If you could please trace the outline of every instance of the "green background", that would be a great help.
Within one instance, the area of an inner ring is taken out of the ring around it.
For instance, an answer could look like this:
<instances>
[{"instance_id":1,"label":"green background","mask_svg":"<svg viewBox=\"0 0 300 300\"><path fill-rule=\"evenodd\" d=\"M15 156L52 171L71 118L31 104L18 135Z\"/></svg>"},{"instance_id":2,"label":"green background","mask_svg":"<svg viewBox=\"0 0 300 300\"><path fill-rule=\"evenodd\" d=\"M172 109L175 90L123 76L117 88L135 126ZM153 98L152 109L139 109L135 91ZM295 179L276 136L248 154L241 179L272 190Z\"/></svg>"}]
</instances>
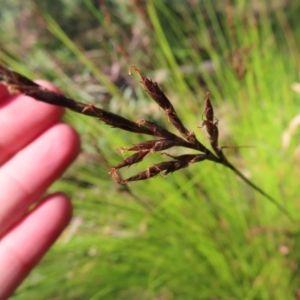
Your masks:
<instances>
[{"instance_id":1,"label":"green background","mask_svg":"<svg viewBox=\"0 0 300 300\"><path fill-rule=\"evenodd\" d=\"M199 140L209 146L201 126L205 94L209 90L219 123L220 145L252 147L224 149L229 160L246 176L274 198L294 217L292 221L272 203L252 189L223 166L204 161L164 177L158 176L152 179L123 186L115 184L108 174L109 168L124 159L118 148L144 141L145 137L111 128L94 119L67 111L65 119L77 129L82 139L82 151L76 162L49 191L63 190L73 198L74 216L72 222L52 249L19 288L12 299L163 299L299 299L300 290L299 190L300 154L298 122L290 123L298 116L300 97L296 84L300 82L300 50L299 1L194 0L186 1L123 1L119 0L103 1L78 0L26 1L1 1L0 20L0 61L30 78L43 78L53 81L66 95L87 103L91 103L133 120L150 119L171 129L164 113L146 94L137 77L127 75L130 65L137 65L146 76L158 82L170 99L187 128L195 132ZM163 159L159 154L153 154L137 165L123 170L121 175L128 177ZM184 149L175 149L171 154L186 153Z\"/></svg>"}]
</instances>

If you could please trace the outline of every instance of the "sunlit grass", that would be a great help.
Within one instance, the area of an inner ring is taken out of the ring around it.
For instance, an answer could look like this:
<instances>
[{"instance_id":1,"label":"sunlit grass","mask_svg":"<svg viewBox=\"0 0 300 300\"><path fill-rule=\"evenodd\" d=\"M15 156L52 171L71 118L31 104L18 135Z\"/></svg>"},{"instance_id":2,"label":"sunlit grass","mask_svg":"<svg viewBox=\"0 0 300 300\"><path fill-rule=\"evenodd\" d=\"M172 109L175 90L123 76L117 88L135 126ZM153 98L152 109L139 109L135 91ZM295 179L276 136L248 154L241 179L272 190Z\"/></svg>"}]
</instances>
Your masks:
<instances>
[{"instance_id":1,"label":"sunlit grass","mask_svg":"<svg viewBox=\"0 0 300 300\"><path fill-rule=\"evenodd\" d=\"M50 190L62 190L72 196L74 203L74 220L50 252L19 289L14 299L198 299L293 299L298 287L298 249L297 224L291 222L271 203L242 182L230 171L209 162L199 163L164 178L159 176L151 180L133 183L127 188L113 184L95 143L111 167L124 158L116 148L133 144L144 139L108 127L96 120L68 112L66 118L82 135L83 151L78 160L61 180L55 183ZM298 60L299 46L293 37L300 34L294 27L287 27L287 18L284 11L266 13L261 7L261 18L255 18L244 0L232 6L233 28L228 22L223 1L215 8L210 0L189 9L180 5L172 10L162 1L149 1L146 9L153 31L146 30L150 40L146 54L140 49L130 53L130 58L126 63L119 57L124 73L132 63L136 65L150 78L158 70L165 70L168 75L163 77L161 84L189 129L194 130L201 141L208 144L201 129L203 106L206 90L211 92L211 101L215 104L222 144L230 146L253 146L246 148L224 150L237 167L284 206L298 219L298 167L294 140L286 152L282 148L281 136L291 119L298 114L299 95L291 89L291 84L299 80ZM45 17L45 24L58 42L65 47L65 57L77 57L77 72L91 73L112 97L110 106L126 117L134 119L146 105L147 118L153 113L156 119L167 124L167 119L159 109L155 110L136 79L132 78L131 88L138 95L137 99L124 96L125 86L119 88L108 80L99 63L87 56L85 51L67 36L54 18L42 12ZM85 102L93 102L89 93L77 87L69 74L64 73L64 69L54 62L52 72L37 68L32 62L37 55L50 58L56 55L36 46L28 55L28 65L16 53L0 54L0 59L16 70L30 77L38 76L53 79L66 94ZM122 173L125 177L160 160L156 155ZM106 20L88 0L86 9L92 11L102 25ZM104 57L111 57L109 40L98 48L107 49ZM123 42L121 34L114 37L114 43ZM245 68L245 72L239 77L237 68ZM240 49L251 47L248 54ZM214 69L210 72L204 62ZM228 59L233 55L236 61Z\"/></svg>"}]
</instances>

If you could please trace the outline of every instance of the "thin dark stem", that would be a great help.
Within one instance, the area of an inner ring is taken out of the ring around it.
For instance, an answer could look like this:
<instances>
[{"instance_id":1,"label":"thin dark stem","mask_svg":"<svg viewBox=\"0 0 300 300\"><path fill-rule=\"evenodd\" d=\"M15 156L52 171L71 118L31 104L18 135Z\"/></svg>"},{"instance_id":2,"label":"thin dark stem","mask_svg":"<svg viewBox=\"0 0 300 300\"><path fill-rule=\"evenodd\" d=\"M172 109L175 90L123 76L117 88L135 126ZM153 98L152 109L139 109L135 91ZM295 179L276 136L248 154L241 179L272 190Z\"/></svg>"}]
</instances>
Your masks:
<instances>
[{"instance_id":1,"label":"thin dark stem","mask_svg":"<svg viewBox=\"0 0 300 300\"><path fill-rule=\"evenodd\" d=\"M255 190L260 194L266 198L271 202L282 212L287 215L290 220L293 221L295 221L294 220L291 214L287 211L285 207L284 207L279 203L272 197L255 184L251 181L243 174L230 163L227 160L225 164L224 161L222 164L226 167L230 169L240 178Z\"/></svg>"}]
</instances>

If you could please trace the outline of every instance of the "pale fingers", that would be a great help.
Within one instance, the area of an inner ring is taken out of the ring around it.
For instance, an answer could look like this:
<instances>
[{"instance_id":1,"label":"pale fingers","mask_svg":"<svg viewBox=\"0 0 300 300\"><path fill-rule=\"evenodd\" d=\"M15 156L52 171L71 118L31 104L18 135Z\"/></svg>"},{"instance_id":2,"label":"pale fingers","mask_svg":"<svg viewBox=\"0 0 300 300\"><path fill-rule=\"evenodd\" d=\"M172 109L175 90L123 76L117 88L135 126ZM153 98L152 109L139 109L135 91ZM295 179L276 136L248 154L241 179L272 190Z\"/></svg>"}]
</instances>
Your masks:
<instances>
[{"instance_id":1,"label":"pale fingers","mask_svg":"<svg viewBox=\"0 0 300 300\"><path fill-rule=\"evenodd\" d=\"M77 135L71 127L62 123L60 123L53 126L41 135L30 144L24 148L0 168L0 189L1 193L0 198L0 236L17 221L18 221L27 210L29 206L33 203L45 192L48 187L55 179L59 177L68 166L75 158L79 150L79 140Z\"/></svg>"},{"instance_id":2,"label":"pale fingers","mask_svg":"<svg viewBox=\"0 0 300 300\"><path fill-rule=\"evenodd\" d=\"M0 299L7 299L27 275L57 238L68 223L71 217L71 213L72 209L69 200L62 194L57 194L48 197L43 201L31 212L19 221L7 234L0 242Z\"/></svg>"}]
</instances>

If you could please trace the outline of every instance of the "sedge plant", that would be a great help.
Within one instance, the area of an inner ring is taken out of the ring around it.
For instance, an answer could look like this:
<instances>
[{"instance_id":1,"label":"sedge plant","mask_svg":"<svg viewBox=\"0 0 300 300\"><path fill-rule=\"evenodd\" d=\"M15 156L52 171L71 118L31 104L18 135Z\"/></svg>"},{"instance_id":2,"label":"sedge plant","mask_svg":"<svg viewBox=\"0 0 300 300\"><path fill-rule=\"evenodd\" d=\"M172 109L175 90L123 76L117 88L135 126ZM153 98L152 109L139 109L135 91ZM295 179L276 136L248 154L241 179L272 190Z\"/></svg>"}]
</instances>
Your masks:
<instances>
[{"instance_id":1,"label":"sedge plant","mask_svg":"<svg viewBox=\"0 0 300 300\"><path fill-rule=\"evenodd\" d=\"M104 75L105 64L119 63L123 68L122 74L127 74L128 65L138 65L148 77L156 81L170 99L185 127L196 132L200 143L214 153L212 142L217 140L207 138L207 128L202 119L210 121L205 114L204 103L205 93L209 90L215 118L211 122L219 128L218 146L250 145L254 148L222 149L228 161L270 195L297 220L298 175L296 132L291 137L289 146L282 150L281 136L297 113L298 96L291 88L291 84L299 81L297 55L299 31L296 25L295 6L290 9L272 7L262 0L262 7L250 7L248 1L205 1L200 4L196 1L169 6L165 1L150 1L145 5L136 5L129 9L124 5L106 4L106 9L96 7L92 1L83 1L82 12L90 12L106 31L105 40L99 44L102 59L95 60L77 38L68 37L58 19L46 12L38 12L43 18L45 28L54 36L59 52L33 47L26 57L26 64L19 59L18 48L12 45L1 53L1 62L29 78L41 76L54 80L67 95L89 105L85 113L96 115L94 119L79 114L67 113L66 120L73 124L83 138L83 152L76 163L51 189L63 189L74 198L74 217L69 227L53 249L15 294L14 299L42 298L141 299L294 299L298 288L299 241L296 222L292 222L275 206L241 180L228 168L205 159L164 178L160 176L126 185L115 185L108 174L111 166L117 166L123 159L115 148L140 144L143 136L100 125L94 108L100 106L104 109L133 120L148 119L174 134L167 117L156 114L143 92L132 83L136 100L130 100L123 85L112 87ZM75 83L70 73L78 71L93 75L111 96L109 104L95 102L83 84ZM138 164L122 171L123 176L133 172L140 166L143 172L163 158L155 151ZM135 43L123 42L127 37L125 30L130 22L143 30L134 49L130 48ZM179 148L174 152L169 148L166 160L177 162L176 156L199 155L194 149ZM134 22L144 19L144 27ZM139 130L147 125L140 123ZM140 113L145 104L147 109Z\"/></svg>"}]
</instances>

